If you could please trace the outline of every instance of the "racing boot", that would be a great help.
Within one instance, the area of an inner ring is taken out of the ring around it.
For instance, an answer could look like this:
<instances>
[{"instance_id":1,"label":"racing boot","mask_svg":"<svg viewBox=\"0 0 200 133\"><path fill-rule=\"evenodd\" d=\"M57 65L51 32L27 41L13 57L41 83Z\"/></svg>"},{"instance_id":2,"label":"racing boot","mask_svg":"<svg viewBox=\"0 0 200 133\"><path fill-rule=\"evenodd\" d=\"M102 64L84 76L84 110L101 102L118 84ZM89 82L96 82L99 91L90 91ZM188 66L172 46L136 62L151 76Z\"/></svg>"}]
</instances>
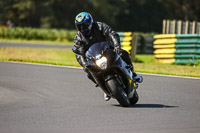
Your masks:
<instances>
[{"instance_id":1,"label":"racing boot","mask_svg":"<svg viewBox=\"0 0 200 133\"><path fill-rule=\"evenodd\" d=\"M136 82L141 83L143 82L143 77L138 74L134 72L133 73L133 78Z\"/></svg>"},{"instance_id":2,"label":"racing boot","mask_svg":"<svg viewBox=\"0 0 200 133\"><path fill-rule=\"evenodd\" d=\"M138 74L134 72L133 67L132 63L131 65L130 63L127 67L131 70L133 79L137 82L140 83L144 82L143 81L143 77Z\"/></svg>"},{"instance_id":3,"label":"racing boot","mask_svg":"<svg viewBox=\"0 0 200 133\"><path fill-rule=\"evenodd\" d=\"M105 93L104 94L104 100L106 101L108 101L112 98Z\"/></svg>"}]
</instances>

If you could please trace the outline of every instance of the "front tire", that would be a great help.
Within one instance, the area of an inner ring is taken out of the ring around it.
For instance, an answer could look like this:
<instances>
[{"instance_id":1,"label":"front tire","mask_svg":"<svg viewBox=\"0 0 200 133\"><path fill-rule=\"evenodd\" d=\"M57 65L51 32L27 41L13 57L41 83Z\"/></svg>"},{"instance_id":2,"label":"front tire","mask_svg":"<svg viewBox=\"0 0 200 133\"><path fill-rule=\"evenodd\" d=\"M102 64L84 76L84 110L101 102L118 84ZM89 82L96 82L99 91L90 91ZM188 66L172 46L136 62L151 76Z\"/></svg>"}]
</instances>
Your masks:
<instances>
[{"instance_id":1,"label":"front tire","mask_svg":"<svg viewBox=\"0 0 200 133\"><path fill-rule=\"evenodd\" d=\"M133 105L137 103L139 99L139 97L137 92L136 89L132 98L130 98L130 104Z\"/></svg>"},{"instance_id":2,"label":"front tire","mask_svg":"<svg viewBox=\"0 0 200 133\"><path fill-rule=\"evenodd\" d=\"M130 103L128 96L125 91L124 91L119 83L114 79L109 79L111 80L107 81L107 85L109 88L113 96L114 96L121 106L126 107L127 107L131 104Z\"/></svg>"}]
</instances>

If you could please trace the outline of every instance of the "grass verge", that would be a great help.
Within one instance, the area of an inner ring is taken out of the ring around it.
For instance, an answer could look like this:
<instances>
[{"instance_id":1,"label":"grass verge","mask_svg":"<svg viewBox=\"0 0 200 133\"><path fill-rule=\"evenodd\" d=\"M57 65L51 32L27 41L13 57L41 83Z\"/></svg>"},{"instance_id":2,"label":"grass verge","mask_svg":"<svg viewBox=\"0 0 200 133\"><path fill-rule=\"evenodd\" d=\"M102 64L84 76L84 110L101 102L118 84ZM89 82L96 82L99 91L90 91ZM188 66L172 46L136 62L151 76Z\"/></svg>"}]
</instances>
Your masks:
<instances>
[{"instance_id":1,"label":"grass verge","mask_svg":"<svg viewBox=\"0 0 200 133\"><path fill-rule=\"evenodd\" d=\"M153 55L136 55L136 62L134 63L135 71L146 73L161 74L169 75L182 76L196 77L200 77L200 67L199 65L197 66L183 65L165 64L157 63Z\"/></svg>"},{"instance_id":2,"label":"grass verge","mask_svg":"<svg viewBox=\"0 0 200 133\"><path fill-rule=\"evenodd\" d=\"M46 40L42 41L44 40L31 40L17 39L11 39L13 40L8 39L4 39L0 38L0 42L15 43L20 43L35 44L41 44L56 45L73 45L74 43L75 42L61 41L51 41L49 40L50 41Z\"/></svg>"},{"instance_id":3,"label":"grass verge","mask_svg":"<svg viewBox=\"0 0 200 133\"><path fill-rule=\"evenodd\" d=\"M58 65L71 66L81 66L76 62L75 55L71 50L72 49L54 49L36 48L20 48L6 47L2 47L4 48L0 48L0 61L8 61L27 62L37 63L50 64Z\"/></svg>"},{"instance_id":4,"label":"grass verge","mask_svg":"<svg viewBox=\"0 0 200 133\"><path fill-rule=\"evenodd\" d=\"M1 48L0 49L0 61L7 61L28 62L36 63L51 64L58 65L71 66L75 66L80 67L75 58L75 54L70 50L72 49L54 49L34 48L17 48L7 47L3 47ZM181 76L200 77L200 66L186 66L167 64L162 64L156 63L153 55L137 55L136 58L137 58L135 63L133 63L136 72L159 74L174 75Z\"/></svg>"}]
</instances>

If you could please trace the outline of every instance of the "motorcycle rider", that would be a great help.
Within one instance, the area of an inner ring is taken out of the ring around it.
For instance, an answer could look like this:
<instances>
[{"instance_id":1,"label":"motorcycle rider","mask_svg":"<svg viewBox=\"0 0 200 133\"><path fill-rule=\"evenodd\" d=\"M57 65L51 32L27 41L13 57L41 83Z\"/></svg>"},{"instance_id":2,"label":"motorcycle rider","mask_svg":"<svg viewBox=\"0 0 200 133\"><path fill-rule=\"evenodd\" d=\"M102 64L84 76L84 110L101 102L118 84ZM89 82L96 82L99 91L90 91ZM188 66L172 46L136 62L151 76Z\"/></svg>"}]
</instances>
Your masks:
<instances>
[{"instance_id":1,"label":"motorcycle rider","mask_svg":"<svg viewBox=\"0 0 200 133\"><path fill-rule=\"evenodd\" d=\"M83 69L87 74L88 78L91 80L98 86L90 73L86 68L86 63L87 63L86 59L85 54L89 48L89 47L95 43L100 42L107 41L111 43L114 51L119 54L121 54L122 59L126 62L131 69L133 73L133 78L139 83L140 83L144 80L143 79L140 75L135 73L133 70L133 66L130 58L128 52L122 49L121 50L120 38L117 32L113 31L108 25L102 22L94 22L92 17L89 13L85 12L82 12L78 14L75 19L75 24L76 28L78 31L75 37L74 42L74 46L72 49L73 52L76 53L76 58L79 63L83 68ZM104 92L104 100L107 101L111 98L111 97L107 95Z\"/></svg>"}]
</instances>

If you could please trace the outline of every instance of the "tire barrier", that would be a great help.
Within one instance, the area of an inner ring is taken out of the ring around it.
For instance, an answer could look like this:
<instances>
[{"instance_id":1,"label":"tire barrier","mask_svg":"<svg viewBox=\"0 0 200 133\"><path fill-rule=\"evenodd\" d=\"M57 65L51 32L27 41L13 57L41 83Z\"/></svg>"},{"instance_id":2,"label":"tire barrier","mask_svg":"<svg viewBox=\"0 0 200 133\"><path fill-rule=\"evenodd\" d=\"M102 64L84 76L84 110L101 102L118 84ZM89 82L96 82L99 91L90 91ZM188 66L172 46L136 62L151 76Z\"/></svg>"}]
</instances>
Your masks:
<instances>
[{"instance_id":1,"label":"tire barrier","mask_svg":"<svg viewBox=\"0 0 200 133\"><path fill-rule=\"evenodd\" d=\"M157 61L161 63L165 63L184 64L199 64L200 62L200 34L161 34L159 35L155 35L154 37L155 41L154 42L154 50L155 48L154 54Z\"/></svg>"},{"instance_id":2,"label":"tire barrier","mask_svg":"<svg viewBox=\"0 0 200 133\"><path fill-rule=\"evenodd\" d=\"M121 48L125 50L129 53L131 60L132 61L134 61L136 53L137 43L134 42L136 42L136 38L133 34L132 32L118 32L118 33L120 37Z\"/></svg>"},{"instance_id":3,"label":"tire barrier","mask_svg":"<svg viewBox=\"0 0 200 133\"><path fill-rule=\"evenodd\" d=\"M129 54L131 53L132 43L133 37L132 36L132 32L118 32L119 36L120 36L120 40L122 48L122 49L126 50Z\"/></svg>"},{"instance_id":4,"label":"tire barrier","mask_svg":"<svg viewBox=\"0 0 200 133\"><path fill-rule=\"evenodd\" d=\"M122 48L123 49L127 51L130 55L131 56L131 60L134 61L136 53L139 54L153 54L154 49L153 48L153 39L154 41L153 35L142 35L140 32L140 34L136 32L118 32L119 36L120 36L120 40Z\"/></svg>"}]
</instances>

